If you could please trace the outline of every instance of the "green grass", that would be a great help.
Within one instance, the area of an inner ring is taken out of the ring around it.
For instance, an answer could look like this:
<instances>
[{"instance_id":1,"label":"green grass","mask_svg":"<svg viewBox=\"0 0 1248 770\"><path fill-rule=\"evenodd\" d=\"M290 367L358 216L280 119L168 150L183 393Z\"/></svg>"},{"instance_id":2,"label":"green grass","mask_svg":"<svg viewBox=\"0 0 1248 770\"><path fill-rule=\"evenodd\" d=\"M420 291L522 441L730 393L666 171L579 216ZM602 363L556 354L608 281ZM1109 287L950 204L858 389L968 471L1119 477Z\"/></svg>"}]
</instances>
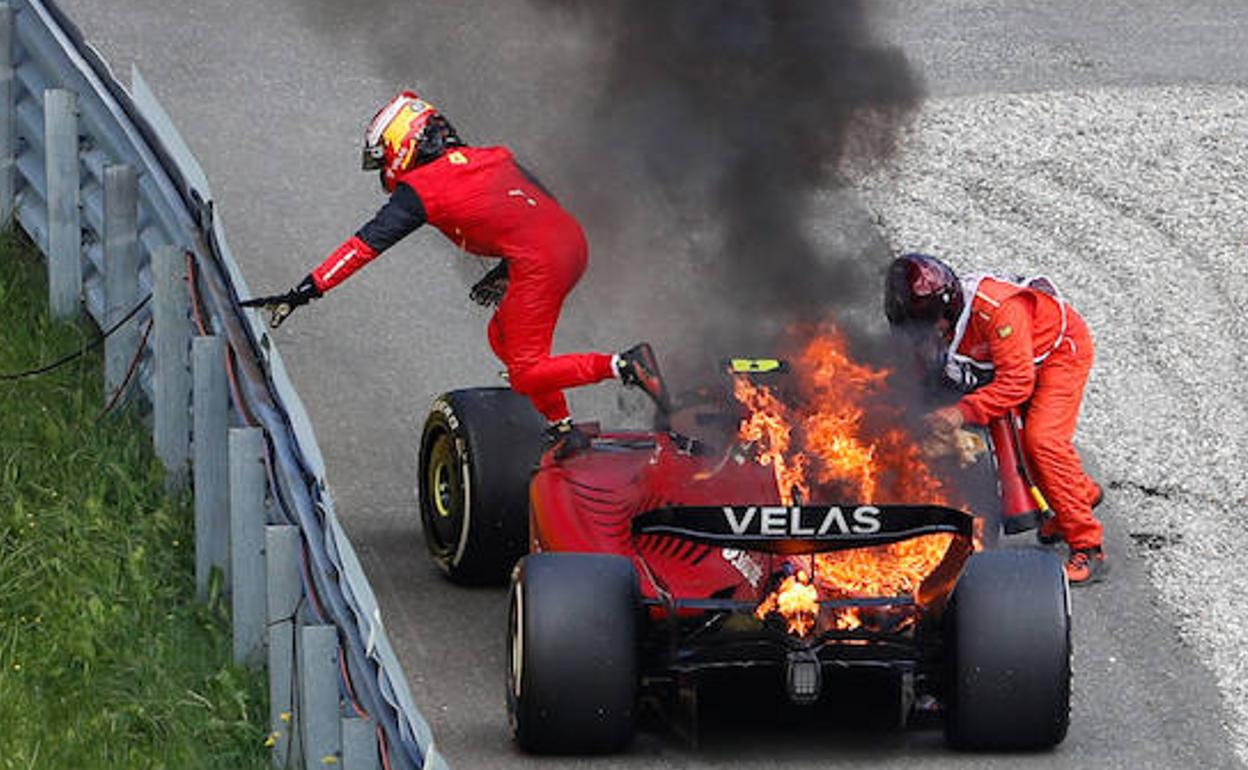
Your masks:
<instances>
[{"instance_id":1,"label":"green grass","mask_svg":"<svg viewBox=\"0 0 1248 770\"><path fill-rule=\"evenodd\" d=\"M102 363L99 351L45 376L0 384L0 768L265 768L266 698L262 676L230 665L230 633L223 608L193 603L193 537L189 499L162 493L163 472L151 453L149 432L131 410L95 421L103 404ZM14 235L0 235L0 374L26 369L78 348L94 334L88 326L53 322L47 316L45 275L37 254Z\"/></svg>"}]
</instances>

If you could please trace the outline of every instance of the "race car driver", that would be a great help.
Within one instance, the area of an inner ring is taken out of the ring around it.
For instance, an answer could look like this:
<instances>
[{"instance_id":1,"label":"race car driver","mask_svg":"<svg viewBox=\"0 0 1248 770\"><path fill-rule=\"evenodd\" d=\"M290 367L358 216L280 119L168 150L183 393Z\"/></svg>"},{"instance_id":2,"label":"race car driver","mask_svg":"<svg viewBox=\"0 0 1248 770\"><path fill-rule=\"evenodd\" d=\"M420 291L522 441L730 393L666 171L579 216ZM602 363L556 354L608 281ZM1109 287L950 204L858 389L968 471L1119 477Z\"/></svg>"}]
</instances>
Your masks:
<instances>
[{"instance_id":1,"label":"race car driver","mask_svg":"<svg viewBox=\"0 0 1248 770\"><path fill-rule=\"evenodd\" d=\"M891 325L932 330L945 349L945 375L965 393L955 404L933 411L927 418L928 426L937 433L950 434L964 424L981 425L1017 406L1025 413L1023 448L1039 487L1056 513L1038 533L1045 543L1065 539L1071 551L1064 570L1073 586L1097 582L1107 575L1108 567L1102 541L1102 525L1091 511L1103 498L1102 488L1086 474L1073 442L1082 397L1094 357L1093 341L1083 318L1059 296L1051 282L1043 278L1029 280L982 273L958 277L950 267L936 257L908 253L891 262L886 279L885 311Z\"/></svg>"},{"instance_id":2,"label":"race car driver","mask_svg":"<svg viewBox=\"0 0 1248 770\"><path fill-rule=\"evenodd\" d=\"M382 186L390 197L373 218L340 245L295 287L286 293L244 301L242 305L267 307L271 326L277 328L294 309L322 296L398 241L427 222L464 250L479 256L501 258L501 262L472 288L471 299L485 305L498 305L488 325L488 341L495 354L506 366L511 389L527 396L549 423L548 440L561 442L566 451L586 446L589 440L574 428L562 390L614 378L640 388L659 403L667 399L650 345L642 343L615 355L600 353L551 354L553 335L563 302L587 267L587 242L578 221L503 147L474 147L463 142L449 122L435 107L411 91L403 91L377 112L366 130L362 168L379 172Z\"/></svg>"}]
</instances>

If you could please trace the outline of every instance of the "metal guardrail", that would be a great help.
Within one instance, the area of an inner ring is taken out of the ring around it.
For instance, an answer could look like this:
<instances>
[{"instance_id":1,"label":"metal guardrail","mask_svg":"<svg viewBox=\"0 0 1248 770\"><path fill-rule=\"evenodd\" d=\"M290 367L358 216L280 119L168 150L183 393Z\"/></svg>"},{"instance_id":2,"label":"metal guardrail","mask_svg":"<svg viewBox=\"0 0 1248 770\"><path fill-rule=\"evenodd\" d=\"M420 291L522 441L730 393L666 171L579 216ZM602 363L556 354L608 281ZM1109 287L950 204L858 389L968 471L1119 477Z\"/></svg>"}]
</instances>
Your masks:
<instances>
[{"instance_id":1,"label":"metal guardrail","mask_svg":"<svg viewBox=\"0 0 1248 770\"><path fill-rule=\"evenodd\" d=\"M215 212L205 175L136 69L128 93L52 0L0 1L0 221L15 219L48 258L50 302L55 315L76 315L81 307L103 328L119 321L151 293L153 300L106 341L106 385L111 391L125 388L127 371L137 364L137 385L122 394L152 404L155 446L174 487L192 482L195 492L197 589L205 596L213 570L220 570L231 597L235 659L252 664L268 661L272 728L270 739L275 766L338 764L348 768L447 768L415 703L382 623L379 607L324 485L325 468L310 421L261 320L237 306L238 296L249 292Z\"/></svg>"}]
</instances>

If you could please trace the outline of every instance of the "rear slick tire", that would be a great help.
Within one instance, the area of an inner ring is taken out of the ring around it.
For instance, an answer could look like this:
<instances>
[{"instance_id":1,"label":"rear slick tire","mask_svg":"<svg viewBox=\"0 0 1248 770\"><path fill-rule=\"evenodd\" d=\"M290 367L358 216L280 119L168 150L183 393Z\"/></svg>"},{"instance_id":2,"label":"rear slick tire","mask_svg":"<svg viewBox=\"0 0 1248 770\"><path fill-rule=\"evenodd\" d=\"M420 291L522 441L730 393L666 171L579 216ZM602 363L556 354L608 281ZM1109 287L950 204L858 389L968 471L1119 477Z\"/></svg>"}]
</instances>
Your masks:
<instances>
[{"instance_id":1,"label":"rear slick tire","mask_svg":"<svg viewBox=\"0 0 1248 770\"><path fill-rule=\"evenodd\" d=\"M629 558L604 554L544 553L527 556L517 565L513 576L509 610L507 703L509 720L514 739L524 751L539 754L604 754L623 750L633 738L639 679L638 648L640 605L636 573Z\"/></svg>"},{"instance_id":2,"label":"rear slick tire","mask_svg":"<svg viewBox=\"0 0 1248 770\"><path fill-rule=\"evenodd\" d=\"M946 741L954 748L969 750L1044 750L1063 742L1068 729L1071 679L1071 653L1069 591L1062 565L1052 552L1033 549L1008 549L972 554L954 590L945 619L945 646L949 669L946 685Z\"/></svg>"},{"instance_id":3,"label":"rear slick tire","mask_svg":"<svg viewBox=\"0 0 1248 770\"><path fill-rule=\"evenodd\" d=\"M479 388L451 391L436 399L425 421L418 456L417 498L424 537L430 557L455 583L471 585L504 585L515 561L528 551L528 484L534 466L541 453L545 422L526 398L506 388Z\"/></svg>"}]
</instances>

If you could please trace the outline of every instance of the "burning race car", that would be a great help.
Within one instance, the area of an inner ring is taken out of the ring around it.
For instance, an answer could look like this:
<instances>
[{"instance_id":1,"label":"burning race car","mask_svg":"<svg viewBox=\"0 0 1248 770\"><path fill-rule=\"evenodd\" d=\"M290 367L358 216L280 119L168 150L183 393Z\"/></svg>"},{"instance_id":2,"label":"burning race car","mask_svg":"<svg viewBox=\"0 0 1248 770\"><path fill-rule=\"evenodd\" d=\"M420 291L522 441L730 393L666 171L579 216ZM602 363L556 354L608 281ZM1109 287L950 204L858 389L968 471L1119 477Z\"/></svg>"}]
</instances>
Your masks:
<instances>
[{"instance_id":1,"label":"burning race car","mask_svg":"<svg viewBox=\"0 0 1248 770\"><path fill-rule=\"evenodd\" d=\"M901 428L872 426L863 408L885 374L851 362L834 330L817 338L793 364L796 391L762 383L767 374L790 368L780 361L731 361L734 409L696 404L658 415L656 430L602 431L591 427L591 447L561 459L541 449L542 420L523 398L504 388L462 389L438 398L425 424L419 456L419 503L426 541L433 559L457 583L511 582L506 704L515 738L523 749L539 753L614 752L630 743L641 696L669 698L695 691L705 676L734 670L771 669L793 703L816 704L841 671L886 671L896 682L900 714L939 714L950 746L971 749L1045 749L1063 741L1068 727L1071 669L1069 602L1064 574L1054 554L1036 549L983 550L977 517L954 506L955 499Z\"/></svg>"}]
</instances>

